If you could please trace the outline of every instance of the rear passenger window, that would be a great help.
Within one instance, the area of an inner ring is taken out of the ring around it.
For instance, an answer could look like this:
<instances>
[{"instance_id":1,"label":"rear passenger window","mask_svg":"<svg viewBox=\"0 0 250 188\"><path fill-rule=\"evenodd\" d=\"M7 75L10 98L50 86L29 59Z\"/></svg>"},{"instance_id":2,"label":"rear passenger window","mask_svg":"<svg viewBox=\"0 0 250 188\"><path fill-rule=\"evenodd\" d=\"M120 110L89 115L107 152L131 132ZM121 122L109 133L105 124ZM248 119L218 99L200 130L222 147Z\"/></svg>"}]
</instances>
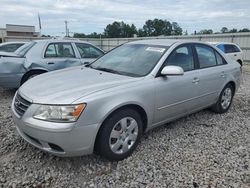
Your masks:
<instances>
[{"instance_id":1,"label":"rear passenger window","mask_svg":"<svg viewBox=\"0 0 250 188\"><path fill-rule=\"evenodd\" d=\"M216 59L214 51L212 48L204 45L195 45L195 48L197 53L200 66L200 68L205 68L209 67L216 66Z\"/></svg>"},{"instance_id":2,"label":"rear passenger window","mask_svg":"<svg viewBox=\"0 0 250 188\"><path fill-rule=\"evenodd\" d=\"M239 46L238 48L236 45L235 45L233 45L235 52L240 52Z\"/></svg>"},{"instance_id":3,"label":"rear passenger window","mask_svg":"<svg viewBox=\"0 0 250 188\"><path fill-rule=\"evenodd\" d=\"M184 71L189 71L194 69L194 62L193 58L192 49L190 46L182 46L173 51L167 60L165 64L168 65L173 65L182 67Z\"/></svg>"},{"instance_id":4,"label":"rear passenger window","mask_svg":"<svg viewBox=\"0 0 250 188\"><path fill-rule=\"evenodd\" d=\"M233 53L237 52L234 46L235 45L231 45L227 44L225 46L225 53Z\"/></svg>"},{"instance_id":5,"label":"rear passenger window","mask_svg":"<svg viewBox=\"0 0 250 188\"><path fill-rule=\"evenodd\" d=\"M56 57L57 56L55 46L54 44L50 44L47 48L45 53L45 57Z\"/></svg>"},{"instance_id":6,"label":"rear passenger window","mask_svg":"<svg viewBox=\"0 0 250 188\"><path fill-rule=\"evenodd\" d=\"M226 64L225 60L223 59L221 55L217 52L215 52L217 61L217 65L221 65Z\"/></svg>"},{"instance_id":7,"label":"rear passenger window","mask_svg":"<svg viewBox=\"0 0 250 188\"><path fill-rule=\"evenodd\" d=\"M223 44L219 44L218 46L217 44L217 48L218 48L223 52L225 53L225 48Z\"/></svg>"},{"instance_id":8,"label":"rear passenger window","mask_svg":"<svg viewBox=\"0 0 250 188\"><path fill-rule=\"evenodd\" d=\"M72 46L70 43L52 43L51 45L50 43L46 50L45 55L45 57L49 57L66 58L74 58L75 56Z\"/></svg>"}]
</instances>

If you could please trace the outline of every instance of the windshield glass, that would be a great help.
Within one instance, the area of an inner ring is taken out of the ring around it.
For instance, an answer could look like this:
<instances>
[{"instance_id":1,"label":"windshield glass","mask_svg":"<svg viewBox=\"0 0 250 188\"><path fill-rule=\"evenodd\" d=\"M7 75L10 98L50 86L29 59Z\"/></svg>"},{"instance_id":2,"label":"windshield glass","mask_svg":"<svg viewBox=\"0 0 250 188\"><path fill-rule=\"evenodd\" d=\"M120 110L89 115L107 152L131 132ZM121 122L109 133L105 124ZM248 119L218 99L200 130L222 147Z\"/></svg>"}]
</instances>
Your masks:
<instances>
[{"instance_id":1,"label":"windshield glass","mask_svg":"<svg viewBox=\"0 0 250 188\"><path fill-rule=\"evenodd\" d=\"M109 72L130 76L139 77L144 76L150 73L160 59L161 57L167 49L167 47L141 44L125 44L113 50L102 57L90 65L92 68Z\"/></svg>"},{"instance_id":2,"label":"windshield glass","mask_svg":"<svg viewBox=\"0 0 250 188\"><path fill-rule=\"evenodd\" d=\"M33 41L31 42L29 42L25 44L16 50L15 53L19 55L23 56L37 43Z\"/></svg>"}]
</instances>

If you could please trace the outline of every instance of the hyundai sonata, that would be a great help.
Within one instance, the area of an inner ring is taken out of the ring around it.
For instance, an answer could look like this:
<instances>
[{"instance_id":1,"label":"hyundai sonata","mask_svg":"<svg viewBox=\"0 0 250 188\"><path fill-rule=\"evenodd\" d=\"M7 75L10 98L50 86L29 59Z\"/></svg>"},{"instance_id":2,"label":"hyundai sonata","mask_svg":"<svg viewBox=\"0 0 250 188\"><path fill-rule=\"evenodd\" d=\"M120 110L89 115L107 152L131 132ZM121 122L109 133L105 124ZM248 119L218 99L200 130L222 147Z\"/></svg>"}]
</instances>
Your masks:
<instances>
[{"instance_id":1,"label":"hyundai sonata","mask_svg":"<svg viewBox=\"0 0 250 188\"><path fill-rule=\"evenodd\" d=\"M13 117L19 133L27 142L44 151L60 156L76 156L90 154L94 152L110 160L121 160L127 157L134 151L143 133L153 128L205 108L211 108L214 112L221 113L227 112L232 102L233 97L239 86L241 77L240 65L236 62L226 58L217 48L201 42L190 42L160 39L161 40L143 40L128 43L116 48L94 62L85 66L70 68L40 75L28 81L17 91L12 104Z\"/></svg>"}]
</instances>

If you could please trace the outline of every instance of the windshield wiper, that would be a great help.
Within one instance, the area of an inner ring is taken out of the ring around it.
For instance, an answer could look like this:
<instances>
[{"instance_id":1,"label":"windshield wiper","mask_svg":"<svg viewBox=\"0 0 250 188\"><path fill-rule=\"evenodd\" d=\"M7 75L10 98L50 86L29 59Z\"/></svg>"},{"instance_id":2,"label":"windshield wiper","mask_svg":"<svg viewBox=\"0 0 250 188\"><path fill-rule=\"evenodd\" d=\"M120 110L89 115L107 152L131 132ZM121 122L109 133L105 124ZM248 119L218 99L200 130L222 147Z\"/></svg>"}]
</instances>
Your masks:
<instances>
[{"instance_id":1,"label":"windshield wiper","mask_svg":"<svg viewBox=\"0 0 250 188\"><path fill-rule=\"evenodd\" d=\"M123 74L120 72L112 69L104 68L94 68L94 69L107 72L118 74Z\"/></svg>"}]
</instances>

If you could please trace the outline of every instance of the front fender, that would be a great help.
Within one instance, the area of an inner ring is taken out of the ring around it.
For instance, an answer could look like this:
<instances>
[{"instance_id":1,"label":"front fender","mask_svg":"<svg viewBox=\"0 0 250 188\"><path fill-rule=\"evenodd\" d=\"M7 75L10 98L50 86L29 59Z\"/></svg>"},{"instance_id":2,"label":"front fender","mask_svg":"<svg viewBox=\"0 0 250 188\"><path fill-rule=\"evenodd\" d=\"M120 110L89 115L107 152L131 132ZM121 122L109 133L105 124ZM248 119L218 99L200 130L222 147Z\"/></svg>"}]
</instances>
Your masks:
<instances>
[{"instance_id":1,"label":"front fender","mask_svg":"<svg viewBox=\"0 0 250 188\"><path fill-rule=\"evenodd\" d=\"M144 84L139 84L141 85L129 88L124 89L126 90L121 89L117 89L113 92L103 93L94 97L88 98L84 98L74 102L75 103L82 103L86 102L88 104L79 119L83 124L81 125L102 124L105 119L112 113L116 110L124 106L129 105L135 105L139 106L144 110L147 115L148 125L152 124L154 114L155 106L155 92L153 84L148 83L148 84L145 88Z\"/></svg>"}]
</instances>

